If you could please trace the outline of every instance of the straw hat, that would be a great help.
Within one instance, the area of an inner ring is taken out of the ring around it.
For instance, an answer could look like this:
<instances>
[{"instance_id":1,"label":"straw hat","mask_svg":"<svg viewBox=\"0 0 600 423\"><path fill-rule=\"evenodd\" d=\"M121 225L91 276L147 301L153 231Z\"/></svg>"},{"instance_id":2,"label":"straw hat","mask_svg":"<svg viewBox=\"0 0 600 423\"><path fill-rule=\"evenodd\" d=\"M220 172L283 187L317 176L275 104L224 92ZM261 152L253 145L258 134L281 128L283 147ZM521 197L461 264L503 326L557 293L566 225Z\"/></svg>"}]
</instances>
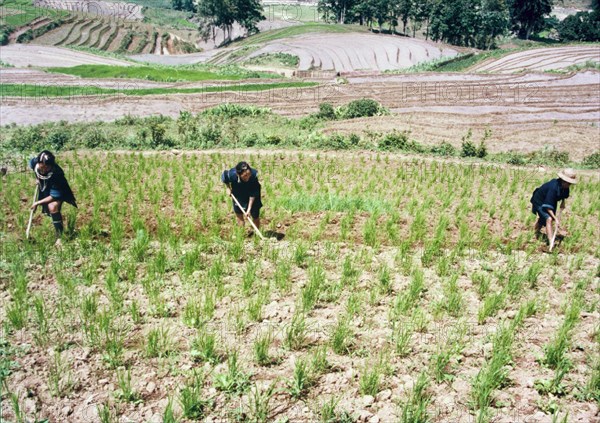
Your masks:
<instances>
[{"instance_id":1,"label":"straw hat","mask_svg":"<svg viewBox=\"0 0 600 423\"><path fill-rule=\"evenodd\" d=\"M566 168L558 173L558 177L564 181L569 183L572 184L576 184L577 182L576 175L575 171L571 168Z\"/></svg>"}]
</instances>

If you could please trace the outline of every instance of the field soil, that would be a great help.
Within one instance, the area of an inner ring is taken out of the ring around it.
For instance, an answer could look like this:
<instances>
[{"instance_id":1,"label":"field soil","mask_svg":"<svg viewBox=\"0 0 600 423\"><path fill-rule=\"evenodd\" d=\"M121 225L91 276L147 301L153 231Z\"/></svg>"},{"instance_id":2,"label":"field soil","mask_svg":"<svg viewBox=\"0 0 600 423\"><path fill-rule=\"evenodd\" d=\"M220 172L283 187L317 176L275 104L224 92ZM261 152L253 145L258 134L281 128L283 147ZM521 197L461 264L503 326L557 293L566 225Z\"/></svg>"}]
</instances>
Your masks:
<instances>
[{"instance_id":1,"label":"field soil","mask_svg":"<svg viewBox=\"0 0 600 423\"><path fill-rule=\"evenodd\" d=\"M132 62L92 54L59 47L45 46L30 44L13 44L0 47L0 53L2 61L16 67L69 67L88 64L100 64L120 66L130 66Z\"/></svg>"},{"instance_id":2,"label":"field soil","mask_svg":"<svg viewBox=\"0 0 600 423\"><path fill-rule=\"evenodd\" d=\"M321 79L322 85L314 88L301 88L252 92L230 92L145 96L141 97L120 95L80 98L4 97L2 107L3 123L31 124L63 120L74 122L118 119L127 113L142 116L161 114L175 117L183 110L198 112L225 102L270 107L276 113L290 117L299 117L317 111L320 103L328 102L338 106L359 98L373 98L389 108L394 115L333 122L327 125L326 132L356 133L363 135L389 132L393 130L409 131L412 138L424 143L447 141L458 146L468 130L472 128L474 142L480 139L486 129L491 131L487 143L491 151L534 151L548 145L570 152L573 159L578 159L597 151L600 134L600 73L593 70L571 74L539 74L535 73L498 75L484 74L415 74L348 77L348 84L339 84ZM215 82L167 84L133 80L78 79L55 75L49 76L40 72L7 69L3 71L2 81L6 83L51 84L86 85L110 88L183 87L215 86Z\"/></svg>"},{"instance_id":3,"label":"field soil","mask_svg":"<svg viewBox=\"0 0 600 423\"><path fill-rule=\"evenodd\" d=\"M431 423L473 422L477 375L499 356L500 333L517 320L501 372L502 383L492 386L486 423L549 423L568 414L568 423L597 422L599 404L588 392L598 360L598 180L596 172L582 172L564 213L566 239L552 255L531 232L533 220L527 203L531 190L551 172L525 175L508 166L478 169L470 163L433 159L414 160L399 154L249 150L228 151L64 152L60 158L78 195L77 233L59 249L51 247L51 222L37 213L31 241L22 239L32 182L29 174L14 172L0 179L7 200L1 203L0 225L8 254L0 256L0 320L15 322L15 284L24 280L31 304L25 326L6 335L12 350L2 344L7 386L27 418L35 415L53 422L98 423L104 406L120 422L161 423L171 400L177 421L222 423L257 421L320 422L325 401L333 400L338 411L346 410L355 422L398 422L422 372L430 373L424 408ZM260 171L264 191L263 230L284 234L284 239L260 241L236 230L230 206L217 177L224 163L233 163L242 156ZM376 244L366 240L372 215L366 211L298 210L280 200L300 194L306 202L318 196L353 197L394 206L375 219ZM277 387L265 407L268 420L255 418L256 391L226 392L221 384L234 351L239 353L239 372L246 374L251 387L264 394L269 386ZM552 394L544 391L557 373L543 361L572 310L577 314L562 351L569 365ZM207 400L200 419L183 418L183 390L197 382L193 375L205 375L196 386L200 399ZM104 315L111 334L123 333L122 347L115 361L103 337L92 343L93 330ZM325 358L300 393L294 393L293 378L302 359L314 367L319 350ZM292 322L309 300L310 286L319 286L315 304L304 311L305 325L299 344L289 344ZM433 263L423 264L437 225L446 215L451 220ZM259 364L255 358L256 341L269 333L269 345L270 362ZM214 361L200 355L202 334L216 335ZM346 317L348 348L335 351L335 334ZM169 334L157 357L151 349L150 334L157 330ZM496 293L504 296L495 312L480 317L485 304ZM419 273L424 283L408 309L402 308ZM424 232L406 251L401 246L418 228L416 215L421 215ZM367 376L374 369L381 371L374 390L365 392ZM7 405L0 410L0 419L17 421L7 395ZM409 331L405 350L398 350L400 333L405 324ZM132 396L125 395L124 370L130 370ZM460 308L446 309L451 295L460 297ZM118 227L123 230L122 248L116 249ZM140 232L150 236L142 250ZM37 323L48 317L47 332ZM249 313L258 300L259 316ZM462 237L471 247L458 249ZM457 178L453 188L443 178ZM513 241L522 248L504 249ZM460 226L454 219L466 212Z\"/></svg>"},{"instance_id":4,"label":"field soil","mask_svg":"<svg viewBox=\"0 0 600 423\"><path fill-rule=\"evenodd\" d=\"M600 63L600 45L583 45L581 46L573 46L533 49L510 54L496 60L486 61L471 68L470 71L475 72L504 73L511 73L527 71L549 71L558 70L590 62Z\"/></svg>"}]
</instances>

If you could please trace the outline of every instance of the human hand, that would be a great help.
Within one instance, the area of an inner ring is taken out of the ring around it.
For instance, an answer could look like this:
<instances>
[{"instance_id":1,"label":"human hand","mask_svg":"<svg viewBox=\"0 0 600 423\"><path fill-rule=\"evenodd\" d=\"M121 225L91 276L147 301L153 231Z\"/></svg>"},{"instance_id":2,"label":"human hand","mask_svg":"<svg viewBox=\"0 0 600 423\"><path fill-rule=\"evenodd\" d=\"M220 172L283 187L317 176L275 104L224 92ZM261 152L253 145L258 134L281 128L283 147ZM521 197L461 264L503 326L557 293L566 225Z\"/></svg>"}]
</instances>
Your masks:
<instances>
[{"instance_id":1,"label":"human hand","mask_svg":"<svg viewBox=\"0 0 600 423\"><path fill-rule=\"evenodd\" d=\"M39 203L39 201L35 201L37 202L34 202L30 208L34 210L38 207Z\"/></svg>"}]
</instances>

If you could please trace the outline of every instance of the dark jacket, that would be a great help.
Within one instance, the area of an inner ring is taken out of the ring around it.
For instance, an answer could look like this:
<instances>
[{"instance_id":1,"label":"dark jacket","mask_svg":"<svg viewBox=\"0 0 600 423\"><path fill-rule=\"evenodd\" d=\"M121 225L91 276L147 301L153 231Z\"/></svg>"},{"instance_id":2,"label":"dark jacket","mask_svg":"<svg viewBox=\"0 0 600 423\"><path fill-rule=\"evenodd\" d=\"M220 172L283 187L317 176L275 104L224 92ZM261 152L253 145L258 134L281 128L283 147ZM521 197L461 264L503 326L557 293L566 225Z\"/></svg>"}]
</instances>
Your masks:
<instances>
[{"instance_id":1,"label":"dark jacket","mask_svg":"<svg viewBox=\"0 0 600 423\"><path fill-rule=\"evenodd\" d=\"M58 164L54 164L51 171L51 177L47 179L42 179L38 178L39 186L40 188L38 196L38 200L51 196L53 199L66 202L76 207L77 206L75 197L64 175L64 172ZM37 157L30 159L29 165L33 171L38 162Z\"/></svg>"},{"instance_id":2,"label":"dark jacket","mask_svg":"<svg viewBox=\"0 0 600 423\"><path fill-rule=\"evenodd\" d=\"M250 196L255 198L254 207L262 207L261 196L261 186L258 180L258 173L256 169L251 169L251 177L247 182L243 182L237 175L235 168L233 168L228 171L224 171L221 176L221 182L231 185L232 193L245 209L248 205Z\"/></svg>"},{"instance_id":3,"label":"dark jacket","mask_svg":"<svg viewBox=\"0 0 600 423\"><path fill-rule=\"evenodd\" d=\"M535 190L531 198L532 207L532 211L535 215L537 209L540 207L545 210L549 209L556 211L558 202L569 197L569 189L562 189L560 179L556 178L544 184Z\"/></svg>"}]
</instances>

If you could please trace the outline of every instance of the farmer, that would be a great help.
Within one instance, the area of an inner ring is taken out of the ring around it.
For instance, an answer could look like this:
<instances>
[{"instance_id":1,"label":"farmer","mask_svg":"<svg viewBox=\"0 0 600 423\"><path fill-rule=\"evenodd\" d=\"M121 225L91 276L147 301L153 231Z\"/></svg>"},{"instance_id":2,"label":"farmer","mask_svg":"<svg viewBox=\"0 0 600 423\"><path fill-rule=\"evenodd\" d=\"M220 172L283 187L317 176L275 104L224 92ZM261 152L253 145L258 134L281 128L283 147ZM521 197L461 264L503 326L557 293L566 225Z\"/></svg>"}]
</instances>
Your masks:
<instances>
[{"instance_id":1,"label":"farmer","mask_svg":"<svg viewBox=\"0 0 600 423\"><path fill-rule=\"evenodd\" d=\"M55 157L50 151L44 150L38 156L31 159L29 163L35 174L39 190L38 197L31 207L33 209L42 206L42 211L51 217L56 232L57 240L57 245L60 245L60 241L63 231L63 221L61 213L62 204L65 202L77 207L74 195L65 177L62 168L55 161Z\"/></svg>"},{"instance_id":2,"label":"farmer","mask_svg":"<svg viewBox=\"0 0 600 423\"><path fill-rule=\"evenodd\" d=\"M260 228L260 220L259 213L262 206L261 197L261 186L258 180L258 174L257 170L251 168L247 162L241 161L232 169L223 171L221 177L221 181L227 185L227 191L230 198L233 194L243 208L241 210L233 200L233 209L236 215L238 225L242 226L246 223L244 217L250 215L256 228Z\"/></svg>"},{"instance_id":3,"label":"farmer","mask_svg":"<svg viewBox=\"0 0 600 423\"><path fill-rule=\"evenodd\" d=\"M565 209L565 199L569 197L570 192L569 189L571 185L577 183L576 174L573 169L568 168L558 173L558 178L550 180L535 190L530 201L532 204L532 213L538 215L538 219L535 226L536 235L540 236L542 227L546 226L546 232L548 239L552 239L552 220L559 224L556 214L558 201L561 201L561 209Z\"/></svg>"}]
</instances>

